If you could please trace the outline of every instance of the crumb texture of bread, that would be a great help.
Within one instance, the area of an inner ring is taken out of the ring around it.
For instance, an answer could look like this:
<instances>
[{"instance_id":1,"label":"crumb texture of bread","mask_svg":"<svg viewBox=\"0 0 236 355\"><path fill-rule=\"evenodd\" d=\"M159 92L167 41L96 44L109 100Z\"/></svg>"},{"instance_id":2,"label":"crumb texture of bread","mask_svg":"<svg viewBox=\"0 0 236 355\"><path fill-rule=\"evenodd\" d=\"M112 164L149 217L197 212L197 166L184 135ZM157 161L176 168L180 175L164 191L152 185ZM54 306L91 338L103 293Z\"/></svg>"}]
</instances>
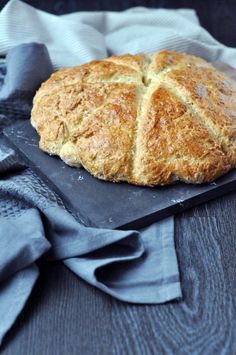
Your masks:
<instances>
[{"instance_id":1,"label":"crumb texture of bread","mask_svg":"<svg viewBox=\"0 0 236 355\"><path fill-rule=\"evenodd\" d=\"M40 138L39 146L44 151L53 155L57 155L69 165L77 167L82 166L95 177L115 182L123 181L133 184L150 186L165 185L180 181L196 184L213 181L236 166L236 86L235 82L201 58L172 51L162 51L153 55L145 54L114 56L75 67L60 69L41 85L34 98L31 118L31 122L39 134Z\"/></svg>"}]
</instances>

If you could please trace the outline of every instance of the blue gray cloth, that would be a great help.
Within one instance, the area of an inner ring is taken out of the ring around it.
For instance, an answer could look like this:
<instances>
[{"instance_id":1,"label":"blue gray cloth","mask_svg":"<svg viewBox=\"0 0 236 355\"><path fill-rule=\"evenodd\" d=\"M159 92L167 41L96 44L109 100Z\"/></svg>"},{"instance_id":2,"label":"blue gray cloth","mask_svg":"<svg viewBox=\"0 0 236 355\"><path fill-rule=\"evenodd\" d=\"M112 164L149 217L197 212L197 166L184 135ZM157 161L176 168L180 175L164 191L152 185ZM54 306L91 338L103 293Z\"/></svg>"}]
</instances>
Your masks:
<instances>
[{"instance_id":1,"label":"blue gray cloth","mask_svg":"<svg viewBox=\"0 0 236 355\"><path fill-rule=\"evenodd\" d=\"M174 218L170 217L141 230L137 231L107 230L86 227L80 224L73 215L67 210L59 196L53 191L27 166L22 157L17 154L4 137L0 134L0 344L6 332L12 325L24 306L38 277L39 271L37 264L37 260L42 257L50 261L61 260L78 276L110 295L120 300L139 304L161 303L181 297L181 292L178 268L174 244ZM33 96L40 83L48 77L52 71L52 66L45 46L37 43L22 44L10 50L6 58L6 67L1 66L2 80L0 75L0 128L8 125L24 115L29 117Z\"/></svg>"},{"instance_id":2,"label":"blue gray cloth","mask_svg":"<svg viewBox=\"0 0 236 355\"><path fill-rule=\"evenodd\" d=\"M225 46L210 35L200 24L196 12L192 9L171 9L136 7L123 11L81 11L57 16L35 8L20 0L9 0L0 13L0 55L6 54L9 50L23 41L28 42L40 42L46 45L55 68L81 64L96 59L103 58L109 55L117 55L126 53L135 54L141 52L152 53L165 49L174 50L200 56L209 61L222 61L236 68L236 49ZM142 1L135 1L136 5Z\"/></svg>"}]
</instances>

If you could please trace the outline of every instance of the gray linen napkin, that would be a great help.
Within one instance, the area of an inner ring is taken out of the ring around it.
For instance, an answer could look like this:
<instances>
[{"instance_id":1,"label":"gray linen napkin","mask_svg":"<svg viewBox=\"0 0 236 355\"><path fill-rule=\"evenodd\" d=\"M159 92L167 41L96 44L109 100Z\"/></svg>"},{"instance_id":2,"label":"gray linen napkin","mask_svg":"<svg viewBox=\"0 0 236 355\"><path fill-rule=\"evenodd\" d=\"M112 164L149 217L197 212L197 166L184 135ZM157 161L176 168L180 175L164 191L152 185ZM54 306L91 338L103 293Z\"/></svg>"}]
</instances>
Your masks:
<instances>
[{"instance_id":1,"label":"gray linen napkin","mask_svg":"<svg viewBox=\"0 0 236 355\"><path fill-rule=\"evenodd\" d=\"M42 255L49 260L61 260L77 275L96 287L118 299L129 302L138 303L160 303L181 297L178 268L174 244L174 223L173 216L139 231L105 230L87 227L80 224L73 215L67 211L61 199L32 171L9 145L4 137L0 135L0 342L21 311L31 291L39 272L35 263ZM40 84L52 71L51 63L45 46L35 43L30 43L17 46L10 50L6 58L6 68L1 72L6 72L0 91L0 110L3 103L1 115L2 127L15 119L18 106L21 113L30 114L31 99L35 91Z\"/></svg>"},{"instance_id":2,"label":"gray linen napkin","mask_svg":"<svg viewBox=\"0 0 236 355\"><path fill-rule=\"evenodd\" d=\"M190 9L169 10L165 9L149 9L142 7L133 8L119 12L106 11L84 12L79 12L58 16L39 10L19 0L10 0L0 13L0 54L5 54L13 47L23 42L40 42L46 45L55 68L80 64L94 59L103 58L111 54L118 54L144 52L151 53L164 49L178 50L201 56L210 61L221 61L236 67L236 49L225 46L210 35L200 24L195 11Z\"/></svg>"}]
</instances>

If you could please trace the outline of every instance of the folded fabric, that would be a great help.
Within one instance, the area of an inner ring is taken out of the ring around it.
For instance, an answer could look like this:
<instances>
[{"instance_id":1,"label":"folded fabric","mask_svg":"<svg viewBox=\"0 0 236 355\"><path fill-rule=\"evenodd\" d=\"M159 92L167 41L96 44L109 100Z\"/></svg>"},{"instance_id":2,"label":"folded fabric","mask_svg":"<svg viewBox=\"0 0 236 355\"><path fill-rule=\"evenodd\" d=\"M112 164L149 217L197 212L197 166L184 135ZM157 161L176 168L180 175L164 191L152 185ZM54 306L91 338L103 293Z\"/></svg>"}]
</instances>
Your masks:
<instances>
[{"instance_id":1,"label":"folded fabric","mask_svg":"<svg viewBox=\"0 0 236 355\"><path fill-rule=\"evenodd\" d=\"M11 114L14 118L28 118L32 105L32 100L35 93L43 81L47 79L53 71L52 64L46 47L37 43L33 43L29 46L28 44L22 44L11 49L6 55L5 66L1 65L0 70L1 75L0 80L0 113L3 112L8 114L8 119ZM0 115L0 128L4 126L4 122ZM23 65L23 63L27 63L27 65Z\"/></svg>"},{"instance_id":2,"label":"folded fabric","mask_svg":"<svg viewBox=\"0 0 236 355\"><path fill-rule=\"evenodd\" d=\"M21 100L21 102L26 99L28 104L32 101L34 95L40 84L48 78L53 71L52 65L46 47L36 43L31 45L23 44L13 49L7 53L6 60L6 65L7 69L3 85L0 92L0 100ZM27 65L22 66L23 62L27 62Z\"/></svg>"},{"instance_id":3,"label":"folded fabric","mask_svg":"<svg viewBox=\"0 0 236 355\"><path fill-rule=\"evenodd\" d=\"M182 51L201 56L210 61L219 60L236 67L236 49L227 47L215 40L205 29L200 26L198 19L194 10L187 9L175 10L135 8L120 12L79 12L60 16L56 16L36 9L18 0L10 0L0 14L0 54L6 54L10 48L23 42L37 42L44 43L47 47L54 67L67 66L80 64L93 59L103 58L111 54L137 53L141 51L151 53L163 49L170 49Z\"/></svg>"},{"instance_id":4,"label":"folded fabric","mask_svg":"<svg viewBox=\"0 0 236 355\"><path fill-rule=\"evenodd\" d=\"M0 325L0 346L4 336L14 323L17 317L24 306L28 298L37 279L38 275L38 268L33 262L30 266L23 269L15 273L4 281L0 283L0 314L1 318Z\"/></svg>"},{"instance_id":5,"label":"folded fabric","mask_svg":"<svg viewBox=\"0 0 236 355\"><path fill-rule=\"evenodd\" d=\"M32 170L27 167L22 159L9 145L5 138L0 136L0 303L0 341L11 326L22 309L38 276L38 271L35 261L42 256L50 260L61 260L77 275L96 287L120 300L136 303L160 303L181 297L181 292L178 268L174 244L174 219L171 217L138 231L105 230L87 227L80 224L72 214L67 211L62 201ZM9 107L13 103L16 109L24 101L26 113L30 114L31 100L33 94L40 84L51 72L51 63L45 46L37 43L18 45L8 52L6 60L6 75L0 89L0 95ZM2 121L8 117L7 124L15 119L15 115L6 116L3 112ZM44 68L42 71L38 70L40 64ZM21 97L21 92L28 94Z\"/></svg>"}]
</instances>

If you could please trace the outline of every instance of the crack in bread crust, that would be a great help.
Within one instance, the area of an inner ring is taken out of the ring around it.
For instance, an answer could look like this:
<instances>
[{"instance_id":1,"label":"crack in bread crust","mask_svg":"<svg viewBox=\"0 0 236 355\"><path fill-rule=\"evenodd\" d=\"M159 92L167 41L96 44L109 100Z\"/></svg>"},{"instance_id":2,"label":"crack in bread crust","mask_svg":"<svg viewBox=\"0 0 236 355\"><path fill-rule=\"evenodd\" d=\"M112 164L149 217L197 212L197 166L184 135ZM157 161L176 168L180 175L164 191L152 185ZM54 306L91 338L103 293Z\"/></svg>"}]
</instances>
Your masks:
<instances>
[{"instance_id":1,"label":"crack in bread crust","mask_svg":"<svg viewBox=\"0 0 236 355\"><path fill-rule=\"evenodd\" d=\"M224 107L222 100L220 97L221 93L207 83L202 84L198 83L197 84L193 83L193 90L187 90L186 86L177 82L174 77L168 77L163 78L163 84L169 92L178 97L181 101L185 103L196 119L207 129L209 133L217 142L228 158L232 166L236 166L236 122L234 114L227 115L227 110L225 113L223 108L221 109L221 105ZM233 100L236 100L235 96ZM226 95L225 99L227 99Z\"/></svg>"},{"instance_id":2,"label":"crack in bread crust","mask_svg":"<svg viewBox=\"0 0 236 355\"><path fill-rule=\"evenodd\" d=\"M163 51L150 56L144 54L134 55L115 56L99 61L94 61L78 67L62 69L52 75L41 87L34 98L31 121L41 137L40 148L51 154L59 155L67 164L78 167L82 164L91 174L104 180L123 181L140 185L164 185L180 180L190 183L199 183L211 181L223 174L236 165L236 86L201 58L171 51Z\"/></svg>"}]
</instances>

